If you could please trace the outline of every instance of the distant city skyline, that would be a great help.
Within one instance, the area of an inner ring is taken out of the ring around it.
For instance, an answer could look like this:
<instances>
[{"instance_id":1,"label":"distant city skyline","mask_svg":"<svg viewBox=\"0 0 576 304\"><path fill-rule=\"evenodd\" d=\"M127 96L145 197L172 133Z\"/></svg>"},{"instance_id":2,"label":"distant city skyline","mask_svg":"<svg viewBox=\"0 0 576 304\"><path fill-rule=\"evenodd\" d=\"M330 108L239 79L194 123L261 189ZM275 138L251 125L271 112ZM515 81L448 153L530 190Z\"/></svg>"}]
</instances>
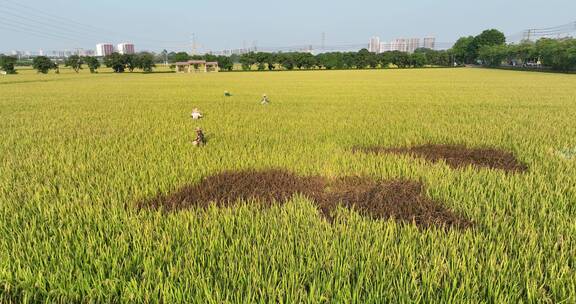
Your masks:
<instances>
[{"instance_id":1,"label":"distant city skyline","mask_svg":"<svg viewBox=\"0 0 576 304\"><path fill-rule=\"evenodd\" d=\"M97 3L71 0L0 0L0 11L4 18L0 20L1 52L16 50L35 52L56 50L95 49L96 43L107 42L114 44L129 41L138 47L138 51L148 50L158 52L164 49L171 51L203 52L252 47L265 47L300 45L336 45L366 42L372 36L381 37L382 41L392 41L398 37L436 37L436 42L453 42L462 36L475 35L485 29L496 28L509 35L516 34L526 29L552 26L575 21L576 1L560 0L551 0L544 6L539 2L528 0L518 3L487 0L480 5L469 4L454 0L441 0L423 3L415 0L392 4L371 0L348 2L292 0L289 6L271 3L263 0L256 0L245 2L200 0L196 1L174 0L167 3L101 0ZM199 12L214 12L207 15Z\"/></svg>"},{"instance_id":2,"label":"distant city skyline","mask_svg":"<svg viewBox=\"0 0 576 304\"><path fill-rule=\"evenodd\" d=\"M368 51L375 53L379 53L391 51L398 51L410 53L413 53L416 49L421 48L436 49L436 38L431 36L425 37L421 40L420 38L397 38L389 42L380 41L380 37L375 36L370 39L368 45Z\"/></svg>"}]
</instances>

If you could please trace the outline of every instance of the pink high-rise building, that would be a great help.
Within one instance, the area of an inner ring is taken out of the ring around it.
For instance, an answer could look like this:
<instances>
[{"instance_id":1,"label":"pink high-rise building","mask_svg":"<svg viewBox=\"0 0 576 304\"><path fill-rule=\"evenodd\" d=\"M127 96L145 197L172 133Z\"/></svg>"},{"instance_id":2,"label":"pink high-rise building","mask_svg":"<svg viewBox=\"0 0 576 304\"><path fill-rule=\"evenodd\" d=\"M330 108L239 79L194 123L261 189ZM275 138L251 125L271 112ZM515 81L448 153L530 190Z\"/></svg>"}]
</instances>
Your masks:
<instances>
[{"instance_id":1,"label":"pink high-rise building","mask_svg":"<svg viewBox=\"0 0 576 304\"><path fill-rule=\"evenodd\" d=\"M117 49L120 54L135 54L135 49L134 44L128 43L121 43L117 45Z\"/></svg>"},{"instance_id":2,"label":"pink high-rise building","mask_svg":"<svg viewBox=\"0 0 576 304\"><path fill-rule=\"evenodd\" d=\"M112 44L106 43L101 43L96 45L96 56L102 57L105 56L112 54L114 52L114 48Z\"/></svg>"}]
</instances>

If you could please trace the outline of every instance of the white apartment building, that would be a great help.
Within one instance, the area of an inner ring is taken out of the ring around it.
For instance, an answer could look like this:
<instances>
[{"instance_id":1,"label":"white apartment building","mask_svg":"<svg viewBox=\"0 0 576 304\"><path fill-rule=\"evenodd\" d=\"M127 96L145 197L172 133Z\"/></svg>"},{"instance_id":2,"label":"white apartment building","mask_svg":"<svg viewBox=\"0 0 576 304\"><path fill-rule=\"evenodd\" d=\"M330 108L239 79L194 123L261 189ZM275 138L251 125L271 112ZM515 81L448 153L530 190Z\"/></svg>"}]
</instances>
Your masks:
<instances>
[{"instance_id":1,"label":"white apartment building","mask_svg":"<svg viewBox=\"0 0 576 304\"><path fill-rule=\"evenodd\" d=\"M409 38L411 39L406 39L407 41L406 52L411 53L412 53L417 49L420 47L420 39L418 38Z\"/></svg>"},{"instance_id":2,"label":"white apartment building","mask_svg":"<svg viewBox=\"0 0 576 304\"><path fill-rule=\"evenodd\" d=\"M426 48L431 49L435 49L435 37L425 37L423 40L423 47Z\"/></svg>"},{"instance_id":3,"label":"white apartment building","mask_svg":"<svg viewBox=\"0 0 576 304\"><path fill-rule=\"evenodd\" d=\"M369 46L368 50L371 52L375 53L379 53L381 52L380 47L381 46L380 39L379 37L372 37L369 42Z\"/></svg>"},{"instance_id":4,"label":"white apartment building","mask_svg":"<svg viewBox=\"0 0 576 304\"><path fill-rule=\"evenodd\" d=\"M117 49L120 54L135 54L135 49L134 44L128 43L121 43L117 45Z\"/></svg>"},{"instance_id":5,"label":"white apartment building","mask_svg":"<svg viewBox=\"0 0 576 304\"><path fill-rule=\"evenodd\" d=\"M396 51L407 52L407 40L403 38L396 38L398 39L394 39L390 44L390 50L392 51Z\"/></svg>"},{"instance_id":6,"label":"white apartment building","mask_svg":"<svg viewBox=\"0 0 576 304\"><path fill-rule=\"evenodd\" d=\"M380 51L381 53L385 52L392 51L391 47L391 43L383 42L381 42L380 45Z\"/></svg>"},{"instance_id":7,"label":"white apartment building","mask_svg":"<svg viewBox=\"0 0 576 304\"><path fill-rule=\"evenodd\" d=\"M108 43L101 43L96 45L96 56L102 57L105 56L112 54L114 52L114 48L112 44Z\"/></svg>"},{"instance_id":8,"label":"white apartment building","mask_svg":"<svg viewBox=\"0 0 576 304\"><path fill-rule=\"evenodd\" d=\"M368 51L376 53L381 53L391 51L398 51L402 52L413 53L417 49L422 47L431 49L435 49L435 38L430 36L424 38L422 44L420 38L399 38L395 39L388 43L386 42L381 42L379 37L374 37L370 38L369 42L369 46Z\"/></svg>"}]
</instances>

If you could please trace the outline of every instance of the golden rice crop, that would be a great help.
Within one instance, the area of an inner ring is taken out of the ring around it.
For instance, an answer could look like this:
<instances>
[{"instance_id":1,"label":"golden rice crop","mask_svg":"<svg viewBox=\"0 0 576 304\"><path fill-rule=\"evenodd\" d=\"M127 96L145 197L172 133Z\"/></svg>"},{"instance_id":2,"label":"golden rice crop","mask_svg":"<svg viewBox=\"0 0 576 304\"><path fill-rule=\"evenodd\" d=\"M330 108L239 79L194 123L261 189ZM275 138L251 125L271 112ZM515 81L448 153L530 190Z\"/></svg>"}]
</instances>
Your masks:
<instances>
[{"instance_id":1,"label":"golden rice crop","mask_svg":"<svg viewBox=\"0 0 576 304\"><path fill-rule=\"evenodd\" d=\"M556 151L576 148L576 77L569 75L474 69L393 70L226 73L195 75L163 73L152 74L70 73L39 75L29 71L13 76L0 76L0 302L162 302L169 303L242 302L471 302L512 303L525 302L576 303L576 161L559 157ZM180 211L175 213L135 209L138 200L169 192L221 171L250 168L282 168L302 175L339 176L368 176L376 179L403 178L423 181L430 196L475 222L474 228L465 230L420 229L390 221L374 221L342 208L334 224L323 220L308 199L298 196L285 206L261 211L247 204L239 208ZM440 163L432 164L402 156L354 154L350 149L355 146L407 146L427 143L460 144L495 147L512 152L530 168L523 174L509 174L496 170L467 168L459 171ZM205 129L208 145L199 149L191 146L196 125ZM193 122L188 115L195 106L204 111L205 119ZM265 92L272 103L263 107L258 102Z\"/></svg>"}]
</instances>

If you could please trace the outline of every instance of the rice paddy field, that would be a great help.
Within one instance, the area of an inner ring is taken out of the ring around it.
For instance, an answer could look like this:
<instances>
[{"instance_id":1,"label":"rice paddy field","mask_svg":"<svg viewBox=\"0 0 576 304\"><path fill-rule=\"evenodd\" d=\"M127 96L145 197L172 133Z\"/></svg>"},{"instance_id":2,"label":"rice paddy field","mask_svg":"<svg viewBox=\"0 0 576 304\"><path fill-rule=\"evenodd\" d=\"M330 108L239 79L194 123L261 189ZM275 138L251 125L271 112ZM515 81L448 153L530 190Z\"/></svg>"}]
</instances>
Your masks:
<instances>
[{"instance_id":1,"label":"rice paddy field","mask_svg":"<svg viewBox=\"0 0 576 304\"><path fill-rule=\"evenodd\" d=\"M270 72L197 74L77 73L63 70L61 74L39 75L29 70L13 76L0 76L0 303L146 302L192 303L576 303L576 155L569 151L576 151L576 76L570 75L462 68L454 69ZM264 208L253 200L242 201L238 206L176 209L142 208L141 202L199 184L204 179L224 172L279 169L301 177L316 176L328 179L353 176L379 181L403 179L422 183L423 195L472 223L465 227L419 226L414 222L371 218L352 208L337 207L327 220L310 197L296 194L285 203ZM512 153L527 169L521 173L473 166L453 168L443 161L433 162L398 154L354 153L354 147L407 147L427 144L458 145L499 149ZM205 147L192 147L196 126L204 130L208 141ZM190 113L195 106L205 112L202 120L192 121ZM258 102L265 92L272 103L264 106Z\"/></svg>"}]
</instances>

